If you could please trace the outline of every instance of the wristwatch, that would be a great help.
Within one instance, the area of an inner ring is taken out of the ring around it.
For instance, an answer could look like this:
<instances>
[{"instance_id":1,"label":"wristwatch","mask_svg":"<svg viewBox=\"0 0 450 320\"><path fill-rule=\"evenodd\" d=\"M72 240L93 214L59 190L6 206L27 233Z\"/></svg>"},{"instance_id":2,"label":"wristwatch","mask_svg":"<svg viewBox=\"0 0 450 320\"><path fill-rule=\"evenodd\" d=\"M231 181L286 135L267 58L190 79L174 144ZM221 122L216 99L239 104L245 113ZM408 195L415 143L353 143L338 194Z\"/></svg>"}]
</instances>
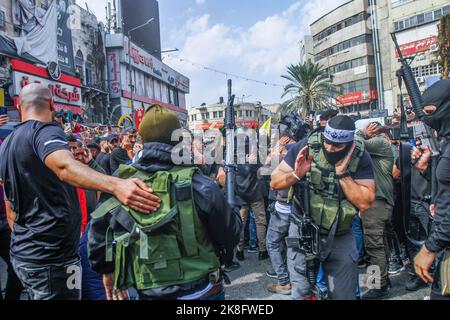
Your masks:
<instances>
[{"instance_id":1,"label":"wristwatch","mask_svg":"<svg viewBox=\"0 0 450 320\"><path fill-rule=\"evenodd\" d=\"M336 178L339 180L346 178L351 176L351 173L348 171L343 174L341 175L336 175Z\"/></svg>"}]
</instances>

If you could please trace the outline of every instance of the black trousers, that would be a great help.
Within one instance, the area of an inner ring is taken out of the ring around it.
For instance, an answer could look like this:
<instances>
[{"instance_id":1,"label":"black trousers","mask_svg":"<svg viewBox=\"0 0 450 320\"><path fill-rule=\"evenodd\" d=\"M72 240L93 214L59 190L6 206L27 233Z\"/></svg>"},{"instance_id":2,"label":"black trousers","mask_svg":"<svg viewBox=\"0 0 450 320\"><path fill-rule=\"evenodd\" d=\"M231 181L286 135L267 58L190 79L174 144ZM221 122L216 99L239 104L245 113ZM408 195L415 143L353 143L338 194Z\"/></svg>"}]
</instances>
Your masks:
<instances>
[{"instance_id":1,"label":"black trousers","mask_svg":"<svg viewBox=\"0 0 450 320\"><path fill-rule=\"evenodd\" d=\"M11 264L10 257L10 243L11 233L9 227L6 222L2 223L0 221L0 257L6 262L7 266L7 274L8 272L6 287L5 300L20 300L21 293L23 288L21 283L16 274ZM0 300L3 300L3 297L0 291Z\"/></svg>"}]
</instances>

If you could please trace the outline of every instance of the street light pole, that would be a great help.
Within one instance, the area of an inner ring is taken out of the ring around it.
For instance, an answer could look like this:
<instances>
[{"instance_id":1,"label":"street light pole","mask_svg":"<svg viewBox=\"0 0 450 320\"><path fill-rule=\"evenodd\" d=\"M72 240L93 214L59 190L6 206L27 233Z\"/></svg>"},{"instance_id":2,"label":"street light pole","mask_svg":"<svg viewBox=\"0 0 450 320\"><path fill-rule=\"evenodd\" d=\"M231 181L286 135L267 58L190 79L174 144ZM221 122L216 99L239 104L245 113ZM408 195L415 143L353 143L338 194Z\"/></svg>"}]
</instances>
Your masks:
<instances>
[{"instance_id":1,"label":"street light pole","mask_svg":"<svg viewBox=\"0 0 450 320\"><path fill-rule=\"evenodd\" d=\"M154 19L155 18L150 18L147 22L128 31L127 35L128 37L128 51L129 65L128 63L130 79L129 80L130 93L131 109L132 117L133 121L133 125L136 125L136 119L134 107L133 94L134 87L133 84L132 75L131 54L131 32L135 31L150 24Z\"/></svg>"}]
</instances>

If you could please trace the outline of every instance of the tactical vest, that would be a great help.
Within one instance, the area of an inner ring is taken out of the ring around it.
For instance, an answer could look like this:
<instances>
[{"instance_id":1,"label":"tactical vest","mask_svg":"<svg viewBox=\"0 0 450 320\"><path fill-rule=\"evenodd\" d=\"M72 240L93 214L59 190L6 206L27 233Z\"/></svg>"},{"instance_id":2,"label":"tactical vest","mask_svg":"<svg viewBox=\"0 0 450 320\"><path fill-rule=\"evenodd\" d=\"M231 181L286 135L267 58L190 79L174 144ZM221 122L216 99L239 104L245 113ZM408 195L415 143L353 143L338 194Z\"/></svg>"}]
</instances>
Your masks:
<instances>
[{"instance_id":1,"label":"tactical vest","mask_svg":"<svg viewBox=\"0 0 450 320\"><path fill-rule=\"evenodd\" d=\"M211 241L204 226L198 217L193 197L192 177L199 169L176 167L169 171L162 171L149 175L130 166L121 165L119 169L119 178L138 178L147 183L161 200L161 208L156 212L149 215L143 215L120 203L116 198L112 198L101 205L93 214L93 218L98 219L110 212L112 215L111 226L108 230L106 240L106 261L113 261L113 240L116 244L115 269L115 285L116 289L124 290L132 287L138 290L145 290L188 283L201 279L218 270L220 264ZM115 225L120 225L123 232L113 231Z\"/></svg>"},{"instance_id":2,"label":"tactical vest","mask_svg":"<svg viewBox=\"0 0 450 320\"><path fill-rule=\"evenodd\" d=\"M322 144L322 133L314 133L308 140L309 155L313 157L313 161L310 171L305 175L310 189L310 215L314 223L320 227L323 233L328 233L339 215L340 217L337 227L336 235L341 235L346 233L351 229L353 220L358 211L356 207L348 201L340 188L339 180L336 178L335 167L329 164L324 155ZM348 170L352 174L356 172L359 164L364 155L365 149L363 141L355 138L356 147L351 159ZM298 204L298 198L295 194L296 201ZM340 197L339 192L342 192Z\"/></svg>"}]
</instances>

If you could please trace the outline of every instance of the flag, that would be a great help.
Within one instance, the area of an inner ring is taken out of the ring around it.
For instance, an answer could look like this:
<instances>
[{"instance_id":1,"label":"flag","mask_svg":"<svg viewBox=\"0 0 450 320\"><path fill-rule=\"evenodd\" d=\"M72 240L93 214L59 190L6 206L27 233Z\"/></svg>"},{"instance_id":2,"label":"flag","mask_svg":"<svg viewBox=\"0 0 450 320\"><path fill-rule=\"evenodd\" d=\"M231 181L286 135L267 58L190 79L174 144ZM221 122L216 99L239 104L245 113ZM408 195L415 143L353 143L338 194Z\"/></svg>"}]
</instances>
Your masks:
<instances>
[{"instance_id":1,"label":"flag","mask_svg":"<svg viewBox=\"0 0 450 320\"><path fill-rule=\"evenodd\" d=\"M265 130L268 136L270 136L271 130L271 124L272 118L270 118L261 126L260 131L263 130Z\"/></svg>"}]
</instances>

